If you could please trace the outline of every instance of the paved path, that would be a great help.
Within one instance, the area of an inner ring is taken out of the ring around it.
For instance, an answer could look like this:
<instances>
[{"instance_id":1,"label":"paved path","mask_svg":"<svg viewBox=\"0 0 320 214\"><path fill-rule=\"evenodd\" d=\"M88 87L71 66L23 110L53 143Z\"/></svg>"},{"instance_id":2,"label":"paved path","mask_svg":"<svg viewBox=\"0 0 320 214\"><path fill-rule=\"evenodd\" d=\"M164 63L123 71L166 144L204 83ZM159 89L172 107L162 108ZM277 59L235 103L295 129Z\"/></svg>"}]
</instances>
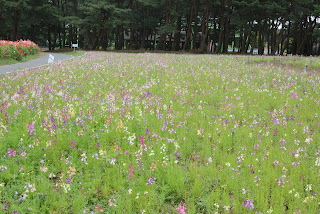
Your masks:
<instances>
[{"instance_id":1,"label":"paved path","mask_svg":"<svg viewBox=\"0 0 320 214\"><path fill-rule=\"evenodd\" d=\"M74 57L72 55L68 55L59 53L44 53L45 55L39 58L25 62L13 64L11 65L6 65L0 66L0 75L9 72L31 68L32 68L48 64L48 60L49 54L53 55L54 57L54 63L60 61L69 59Z\"/></svg>"}]
</instances>

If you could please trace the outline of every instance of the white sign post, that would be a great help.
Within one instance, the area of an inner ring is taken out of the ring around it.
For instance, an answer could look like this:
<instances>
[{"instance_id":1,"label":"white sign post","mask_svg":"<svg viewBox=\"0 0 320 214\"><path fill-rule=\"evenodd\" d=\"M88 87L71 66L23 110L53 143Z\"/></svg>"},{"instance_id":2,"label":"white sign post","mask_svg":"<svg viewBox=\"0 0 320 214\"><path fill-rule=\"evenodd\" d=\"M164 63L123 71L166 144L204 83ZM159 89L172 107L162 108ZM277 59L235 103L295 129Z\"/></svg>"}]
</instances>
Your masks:
<instances>
[{"instance_id":1,"label":"white sign post","mask_svg":"<svg viewBox=\"0 0 320 214\"><path fill-rule=\"evenodd\" d=\"M54 62L54 56L50 54L49 53L48 63L51 64Z\"/></svg>"},{"instance_id":2,"label":"white sign post","mask_svg":"<svg viewBox=\"0 0 320 214\"><path fill-rule=\"evenodd\" d=\"M72 44L72 46L74 49L75 52L75 48L78 48L78 44Z\"/></svg>"}]
</instances>

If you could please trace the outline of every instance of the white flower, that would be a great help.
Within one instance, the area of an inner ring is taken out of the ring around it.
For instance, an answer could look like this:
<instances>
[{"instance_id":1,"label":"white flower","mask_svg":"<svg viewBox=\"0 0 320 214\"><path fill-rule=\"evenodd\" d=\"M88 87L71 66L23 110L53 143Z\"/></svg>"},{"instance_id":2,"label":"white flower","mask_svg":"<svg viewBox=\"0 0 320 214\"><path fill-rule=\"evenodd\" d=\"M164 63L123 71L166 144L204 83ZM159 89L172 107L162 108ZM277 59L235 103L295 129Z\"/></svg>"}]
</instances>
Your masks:
<instances>
[{"instance_id":1,"label":"white flower","mask_svg":"<svg viewBox=\"0 0 320 214\"><path fill-rule=\"evenodd\" d=\"M212 162L212 158L210 156L208 159L208 164Z\"/></svg>"},{"instance_id":2,"label":"white flower","mask_svg":"<svg viewBox=\"0 0 320 214\"><path fill-rule=\"evenodd\" d=\"M273 210L271 208L267 210L267 213L269 214L273 212Z\"/></svg>"},{"instance_id":3,"label":"white flower","mask_svg":"<svg viewBox=\"0 0 320 214\"><path fill-rule=\"evenodd\" d=\"M315 162L316 167L317 166L320 166L320 158L318 156Z\"/></svg>"},{"instance_id":4,"label":"white flower","mask_svg":"<svg viewBox=\"0 0 320 214\"><path fill-rule=\"evenodd\" d=\"M293 191L295 191L295 189L293 189L289 191L289 194L292 194Z\"/></svg>"},{"instance_id":5,"label":"white flower","mask_svg":"<svg viewBox=\"0 0 320 214\"><path fill-rule=\"evenodd\" d=\"M311 191L312 189L312 184L308 184L306 190L307 191Z\"/></svg>"},{"instance_id":6,"label":"white flower","mask_svg":"<svg viewBox=\"0 0 320 214\"><path fill-rule=\"evenodd\" d=\"M300 198L300 196L298 192L297 191L295 195L293 195L297 198Z\"/></svg>"},{"instance_id":7,"label":"white flower","mask_svg":"<svg viewBox=\"0 0 320 214\"><path fill-rule=\"evenodd\" d=\"M102 150L103 149L99 150L99 155L102 156L104 155L104 151Z\"/></svg>"},{"instance_id":8,"label":"white flower","mask_svg":"<svg viewBox=\"0 0 320 214\"><path fill-rule=\"evenodd\" d=\"M152 149L149 155L149 156L153 156L154 155L154 151Z\"/></svg>"},{"instance_id":9,"label":"white flower","mask_svg":"<svg viewBox=\"0 0 320 214\"><path fill-rule=\"evenodd\" d=\"M83 153L81 156L81 161L85 163L87 165L86 159L87 159L86 153Z\"/></svg>"},{"instance_id":10,"label":"white flower","mask_svg":"<svg viewBox=\"0 0 320 214\"><path fill-rule=\"evenodd\" d=\"M128 192L128 194L132 194L132 189L129 189Z\"/></svg>"},{"instance_id":11,"label":"white flower","mask_svg":"<svg viewBox=\"0 0 320 214\"><path fill-rule=\"evenodd\" d=\"M70 184L68 184L62 183L61 185L63 188L65 193L67 193L70 189L71 191L70 187Z\"/></svg>"},{"instance_id":12,"label":"white flower","mask_svg":"<svg viewBox=\"0 0 320 214\"><path fill-rule=\"evenodd\" d=\"M231 165L228 161L225 165L229 167L231 166L229 165Z\"/></svg>"},{"instance_id":13,"label":"white flower","mask_svg":"<svg viewBox=\"0 0 320 214\"><path fill-rule=\"evenodd\" d=\"M115 165L116 158L112 158L112 160L110 162L111 165Z\"/></svg>"},{"instance_id":14,"label":"white flower","mask_svg":"<svg viewBox=\"0 0 320 214\"><path fill-rule=\"evenodd\" d=\"M31 187L31 191L30 189L31 193L36 191L35 184L32 184Z\"/></svg>"},{"instance_id":15,"label":"white flower","mask_svg":"<svg viewBox=\"0 0 320 214\"><path fill-rule=\"evenodd\" d=\"M304 141L308 144L310 144L311 143L313 139L312 138L308 138Z\"/></svg>"},{"instance_id":16,"label":"white flower","mask_svg":"<svg viewBox=\"0 0 320 214\"><path fill-rule=\"evenodd\" d=\"M49 176L50 179L56 177L55 173L54 175L52 171Z\"/></svg>"}]
</instances>

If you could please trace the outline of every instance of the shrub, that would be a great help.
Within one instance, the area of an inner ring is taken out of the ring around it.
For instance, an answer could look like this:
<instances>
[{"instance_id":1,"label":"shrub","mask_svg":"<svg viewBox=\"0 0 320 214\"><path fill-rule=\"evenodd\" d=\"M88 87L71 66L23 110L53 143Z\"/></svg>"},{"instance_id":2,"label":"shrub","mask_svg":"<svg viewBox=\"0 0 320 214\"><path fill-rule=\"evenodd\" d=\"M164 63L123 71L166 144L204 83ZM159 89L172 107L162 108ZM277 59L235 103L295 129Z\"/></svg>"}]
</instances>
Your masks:
<instances>
[{"instance_id":1,"label":"shrub","mask_svg":"<svg viewBox=\"0 0 320 214\"><path fill-rule=\"evenodd\" d=\"M6 40L0 40L0 59L5 59L10 58L14 59L18 61L21 61L23 58L24 57L28 55L34 55L40 52L40 49L37 44L29 40L10 41Z\"/></svg>"}]
</instances>

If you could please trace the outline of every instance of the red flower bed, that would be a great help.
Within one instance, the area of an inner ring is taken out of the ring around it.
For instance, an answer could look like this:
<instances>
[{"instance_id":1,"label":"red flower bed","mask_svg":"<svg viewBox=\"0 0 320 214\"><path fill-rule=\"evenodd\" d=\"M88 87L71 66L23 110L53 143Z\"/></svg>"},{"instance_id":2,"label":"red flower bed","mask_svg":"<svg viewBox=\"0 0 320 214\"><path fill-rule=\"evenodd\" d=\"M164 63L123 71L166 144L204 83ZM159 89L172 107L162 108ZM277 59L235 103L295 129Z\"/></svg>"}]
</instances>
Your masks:
<instances>
[{"instance_id":1,"label":"red flower bed","mask_svg":"<svg viewBox=\"0 0 320 214\"><path fill-rule=\"evenodd\" d=\"M12 58L19 61L22 60L23 57L28 55L32 55L36 54L40 52L40 49L38 45L33 42L29 40L10 41L6 40L0 40L0 59Z\"/></svg>"}]
</instances>

